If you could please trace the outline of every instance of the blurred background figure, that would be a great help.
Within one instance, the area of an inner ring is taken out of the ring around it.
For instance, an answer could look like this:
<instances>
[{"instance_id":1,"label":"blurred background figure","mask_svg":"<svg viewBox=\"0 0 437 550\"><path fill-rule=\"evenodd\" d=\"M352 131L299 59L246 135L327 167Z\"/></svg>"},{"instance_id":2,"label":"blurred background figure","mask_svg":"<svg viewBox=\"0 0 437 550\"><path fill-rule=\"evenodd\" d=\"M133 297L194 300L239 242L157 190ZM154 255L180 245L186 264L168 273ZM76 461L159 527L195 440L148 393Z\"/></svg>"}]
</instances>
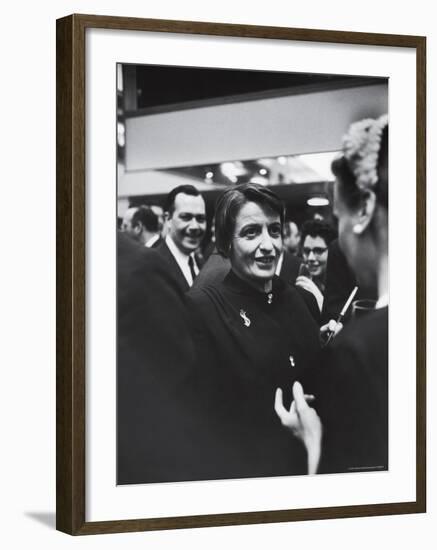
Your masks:
<instances>
[{"instance_id":1,"label":"blurred background figure","mask_svg":"<svg viewBox=\"0 0 437 550\"><path fill-rule=\"evenodd\" d=\"M326 222L318 220L308 220L303 225L301 231L301 255L304 264L296 281L297 286L304 289L313 294L318 304L319 314L322 310L324 297L326 270L328 258L328 246L336 238L336 232L334 228Z\"/></svg>"},{"instance_id":2,"label":"blurred background figure","mask_svg":"<svg viewBox=\"0 0 437 550\"><path fill-rule=\"evenodd\" d=\"M303 224L301 232L301 252L303 260L308 268L311 279L323 294L325 287L326 270L328 258L328 248L330 244L337 236L335 229L331 225L326 222L317 220L309 220Z\"/></svg>"},{"instance_id":3,"label":"blurred background figure","mask_svg":"<svg viewBox=\"0 0 437 550\"><path fill-rule=\"evenodd\" d=\"M300 233L298 228L295 222L291 221L285 221L284 226L283 245L285 250L286 250L292 254L297 255L299 251L300 239Z\"/></svg>"},{"instance_id":4,"label":"blurred background figure","mask_svg":"<svg viewBox=\"0 0 437 550\"><path fill-rule=\"evenodd\" d=\"M137 242L148 248L156 248L160 243L160 234L158 217L153 211L151 207L145 206L141 206L137 207L132 207L127 210L122 221L121 230L126 233Z\"/></svg>"},{"instance_id":5,"label":"blurred background figure","mask_svg":"<svg viewBox=\"0 0 437 550\"><path fill-rule=\"evenodd\" d=\"M164 238L166 233L165 222L165 216L164 209L160 206L155 204L151 204L153 205L150 205L151 210L154 212L158 219L158 230L160 234L161 237Z\"/></svg>"}]
</instances>

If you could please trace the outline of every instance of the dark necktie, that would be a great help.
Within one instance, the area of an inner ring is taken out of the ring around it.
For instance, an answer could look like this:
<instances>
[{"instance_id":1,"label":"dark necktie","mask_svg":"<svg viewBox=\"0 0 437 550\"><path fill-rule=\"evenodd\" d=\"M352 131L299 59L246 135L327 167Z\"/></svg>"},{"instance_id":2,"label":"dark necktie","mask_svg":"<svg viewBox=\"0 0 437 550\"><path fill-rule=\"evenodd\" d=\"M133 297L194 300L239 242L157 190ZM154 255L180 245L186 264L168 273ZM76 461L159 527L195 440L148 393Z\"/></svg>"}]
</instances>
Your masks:
<instances>
[{"instance_id":1,"label":"dark necktie","mask_svg":"<svg viewBox=\"0 0 437 550\"><path fill-rule=\"evenodd\" d=\"M190 254L188 261L188 263L190 270L193 282L195 280L196 274L194 266L194 260L192 256Z\"/></svg>"}]
</instances>

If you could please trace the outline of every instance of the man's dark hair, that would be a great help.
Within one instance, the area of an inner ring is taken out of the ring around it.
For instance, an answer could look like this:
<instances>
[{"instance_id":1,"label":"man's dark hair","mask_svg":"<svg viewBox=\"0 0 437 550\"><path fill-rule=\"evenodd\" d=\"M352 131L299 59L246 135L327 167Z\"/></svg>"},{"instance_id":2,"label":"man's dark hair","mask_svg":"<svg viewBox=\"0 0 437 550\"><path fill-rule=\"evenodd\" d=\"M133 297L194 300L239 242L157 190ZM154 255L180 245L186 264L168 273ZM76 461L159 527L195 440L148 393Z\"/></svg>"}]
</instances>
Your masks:
<instances>
[{"instance_id":1,"label":"man's dark hair","mask_svg":"<svg viewBox=\"0 0 437 550\"><path fill-rule=\"evenodd\" d=\"M168 195L166 199L165 206L164 210L171 216L173 215L176 196L181 193L193 196L199 196L200 194L197 188L189 184L184 184L186 185L181 185L174 188Z\"/></svg>"},{"instance_id":2,"label":"man's dark hair","mask_svg":"<svg viewBox=\"0 0 437 550\"><path fill-rule=\"evenodd\" d=\"M312 238L320 237L324 240L327 247L337 236L337 231L328 223L323 221L317 220L308 220L302 225L301 232L301 245L302 247L306 237L309 236L314 237Z\"/></svg>"},{"instance_id":3,"label":"man's dark hair","mask_svg":"<svg viewBox=\"0 0 437 550\"><path fill-rule=\"evenodd\" d=\"M158 217L153 211L150 207L142 205L137 208L132 217L131 223L132 227L136 227L140 222L147 231L153 233L157 233L159 230L159 222Z\"/></svg>"}]
</instances>

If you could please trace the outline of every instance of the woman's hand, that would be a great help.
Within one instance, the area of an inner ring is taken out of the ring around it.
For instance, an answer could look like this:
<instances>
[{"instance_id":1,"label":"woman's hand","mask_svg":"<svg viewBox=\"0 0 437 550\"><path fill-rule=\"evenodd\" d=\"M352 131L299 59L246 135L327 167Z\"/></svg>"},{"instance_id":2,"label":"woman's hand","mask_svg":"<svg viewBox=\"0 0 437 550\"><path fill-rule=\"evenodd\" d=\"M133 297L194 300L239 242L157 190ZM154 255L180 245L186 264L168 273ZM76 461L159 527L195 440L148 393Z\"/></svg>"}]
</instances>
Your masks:
<instances>
[{"instance_id":1,"label":"woman's hand","mask_svg":"<svg viewBox=\"0 0 437 550\"><path fill-rule=\"evenodd\" d=\"M292 432L294 436L301 440L304 444L307 451L308 467L308 474L316 474L320 459L322 435L322 424L315 410L308 405L307 401L311 396L305 396L302 386L299 382L295 382L292 389L293 393L293 399L289 411L284 407L283 400L283 393L281 388L277 388L275 396L275 410L282 424Z\"/></svg>"},{"instance_id":2,"label":"woman's hand","mask_svg":"<svg viewBox=\"0 0 437 550\"><path fill-rule=\"evenodd\" d=\"M317 302L318 307L320 312L322 311L324 297L320 290L314 282L309 278L305 276L299 275L296 280L295 285L313 294Z\"/></svg>"}]
</instances>

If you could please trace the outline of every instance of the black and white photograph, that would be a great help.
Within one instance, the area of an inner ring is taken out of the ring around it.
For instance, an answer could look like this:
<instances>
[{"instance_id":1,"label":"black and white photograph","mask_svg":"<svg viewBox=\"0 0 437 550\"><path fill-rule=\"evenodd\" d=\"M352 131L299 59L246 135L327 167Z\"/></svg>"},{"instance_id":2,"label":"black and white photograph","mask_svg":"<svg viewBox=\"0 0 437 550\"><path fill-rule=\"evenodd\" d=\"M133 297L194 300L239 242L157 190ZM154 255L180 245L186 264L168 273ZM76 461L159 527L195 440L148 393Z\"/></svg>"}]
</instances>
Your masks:
<instances>
[{"instance_id":1,"label":"black and white photograph","mask_svg":"<svg viewBox=\"0 0 437 550\"><path fill-rule=\"evenodd\" d=\"M116 107L115 126L117 185L117 220L113 220L117 243L117 396L116 481L118 485L333 474L350 475L389 470L389 374L388 351L389 242L388 233L389 79L379 76L267 71L219 68L120 63L116 67Z\"/></svg>"},{"instance_id":2,"label":"black and white photograph","mask_svg":"<svg viewBox=\"0 0 437 550\"><path fill-rule=\"evenodd\" d=\"M7 550L115 550L289 550L412 550L419 544L427 550L437 538L437 440L435 436L437 375L437 248L432 241L437 232L437 162L436 158L437 26L432 3L419 0L408 9L393 0L354 4L342 0L298 2L135 0L28 2L4 3L2 37L2 263L1 276L2 347L2 546Z\"/></svg>"}]
</instances>

